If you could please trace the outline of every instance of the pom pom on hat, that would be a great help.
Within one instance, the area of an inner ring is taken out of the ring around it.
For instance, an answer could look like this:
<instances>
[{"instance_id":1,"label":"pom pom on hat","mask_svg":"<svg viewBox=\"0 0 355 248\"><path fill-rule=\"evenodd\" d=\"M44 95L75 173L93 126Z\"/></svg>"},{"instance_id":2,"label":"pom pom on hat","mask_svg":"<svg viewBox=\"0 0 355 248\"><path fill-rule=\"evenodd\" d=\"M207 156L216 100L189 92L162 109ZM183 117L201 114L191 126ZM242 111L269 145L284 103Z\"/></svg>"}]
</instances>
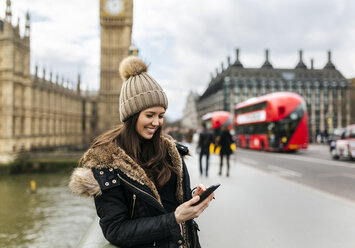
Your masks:
<instances>
[{"instance_id":1,"label":"pom pom on hat","mask_svg":"<svg viewBox=\"0 0 355 248\"><path fill-rule=\"evenodd\" d=\"M126 58L121 62L119 69L120 74L123 80L127 80L129 77L138 75L144 72L147 72L147 65L139 58L135 56L130 56Z\"/></svg>"},{"instance_id":2,"label":"pom pom on hat","mask_svg":"<svg viewBox=\"0 0 355 248\"><path fill-rule=\"evenodd\" d=\"M147 72L147 66L142 60L135 56L130 56L122 60L119 69L120 74L124 81L121 91L119 108L120 112L120 118L122 122L125 122L128 118L141 111L148 108L155 106L161 106L167 109L168 105L168 101L165 93L161 87Z\"/></svg>"}]
</instances>

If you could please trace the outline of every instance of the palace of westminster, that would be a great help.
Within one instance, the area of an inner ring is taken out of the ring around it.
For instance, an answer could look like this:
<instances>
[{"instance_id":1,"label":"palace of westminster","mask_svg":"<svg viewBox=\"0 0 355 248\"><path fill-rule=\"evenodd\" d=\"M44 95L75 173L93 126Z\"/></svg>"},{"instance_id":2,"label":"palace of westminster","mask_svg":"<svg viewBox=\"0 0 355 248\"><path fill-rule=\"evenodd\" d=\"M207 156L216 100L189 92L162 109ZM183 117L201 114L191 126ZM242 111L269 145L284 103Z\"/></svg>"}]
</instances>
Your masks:
<instances>
[{"instance_id":1,"label":"palace of westminster","mask_svg":"<svg viewBox=\"0 0 355 248\"><path fill-rule=\"evenodd\" d=\"M30 72L30 48L31 28L29 12L26 16L25 32L21 36L19 25L12 25L11 0L7 0L4 20L0 19L0 164L13 161L20 151L33 151L45 149L68 148L79 148L89 144L92 138L119 123L119 98L122 81L118 72L119 63L125 57L138 51L132 51L131 41L133 17L133 0L100 0L100 30L101 34L100 55L100 90L93 95L80 90L80 74L78 77L76 89L69 87L67 83L43 69L40 77L37 65L33 76ZM239 51L237 51L236 61L232 64L228 58L228 68L223 68L213 77L206 90L202 95L194 99L196 108L191 108L191 101L189 97L182 122L187 119L195 120L195 124L191 128L197 128L199 118L204 114L210 111L221 110L232 111L234 105L250 97L265 94L269 92L285 90L297 92L305 98L310 116L310 127L311 133L317 131L350 124L352 93L351 82L345 79L332 63L329 52L329 60L324 69L318 70L306 67L302 60L302 53L300 53L300 60L296 67L291 69L274 69L268 59L268 51L264 65L260 68L244 68L239 59Z\"/></svg>"},{"instance_id":2,"label":"palace of westminster","mask_svg":"<svg viewBox=\"0 0 355 248\"><path fill-rule=\"evenodd\" d=\"M119 116L118 107L120 91L123 82L119 75L118 68L120 61L134 51L130 50L131 42L133 15L133 0L100 0L101 53L100 60L100 90L95 94L89 94L80 90L80 75L78 78L76 90L68 87L68 83L44 69L40 78L36 65L34 75L30 75L30 47L31 33L30 16L27 12L24 36L21 36L19 25L12 25L12 19L11 0L7 0L4 20L0 20L0 163L12 162L20 151L33 151L45 149L65 148L79 148L90 143L92 138L119 123Z\"/></svg>"}]
</instances>

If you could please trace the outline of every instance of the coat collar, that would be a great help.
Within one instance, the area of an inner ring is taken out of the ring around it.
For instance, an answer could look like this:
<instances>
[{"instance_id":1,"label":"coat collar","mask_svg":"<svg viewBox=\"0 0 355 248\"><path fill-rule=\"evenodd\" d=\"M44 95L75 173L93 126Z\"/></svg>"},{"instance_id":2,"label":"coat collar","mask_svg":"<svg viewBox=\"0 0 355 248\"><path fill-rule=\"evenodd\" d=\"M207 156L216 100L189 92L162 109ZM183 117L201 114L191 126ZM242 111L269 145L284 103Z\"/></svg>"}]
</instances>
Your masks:
<instances>
[{"instance_id":1,"label":"coat collar","mask_svg":"<svg viewBox=\"0 0 355 248\"><path fill-rule=\"evenodd\" d=\"M91 148L82 156L81 163L77 169L75 169L71 177L69 185L73 192L82 195L89 196L93 196L102 194L101 190L98 183L94 178L91 169L111 168L119 170L129 178L141 185L147 186L154 194L159 203L162 204L158 191L154 183L148 177L142 167L138 164L129 156L125 152L125 151L114 143L110 143L93 148ZM173 140L167 137L161 136L162 142L166 146L173 165L178 170L177 179L177 184L176 195L178 202L183 203L182 174L183 169L182 160Z\"/></svg>"}]
</instances>

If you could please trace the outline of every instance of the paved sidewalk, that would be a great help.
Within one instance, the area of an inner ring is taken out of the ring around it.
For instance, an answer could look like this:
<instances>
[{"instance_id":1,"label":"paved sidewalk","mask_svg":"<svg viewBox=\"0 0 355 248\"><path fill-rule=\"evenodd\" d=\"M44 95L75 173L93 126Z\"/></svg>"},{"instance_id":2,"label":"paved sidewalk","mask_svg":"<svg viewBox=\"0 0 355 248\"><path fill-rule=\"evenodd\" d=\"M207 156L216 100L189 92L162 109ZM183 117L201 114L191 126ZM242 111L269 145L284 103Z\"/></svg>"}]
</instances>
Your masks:
<instances>
[{"instance_id":1,"label":"paved sidewalk","mask_svg":"<svg viewBox=\"0 0 355 248\"><path fill-rule=\"evenodd\" d=\"M225 177L225 170L222 176L218 176L219 162L219 157L213 154L210 158L209 178L199 176L198 157L191 146L191 155L186 161L190 173L192 186L202 183L208 186L215 183L221 183L215 194L216 199L211 203L209 208L197 219L200 229L200 240L203 248L230 248L265 248L269 247L276 248L355 248L355 204L329 195L313 189L291 182L246 166L238 162L238 158L234 156L231 160L230 178Z\"/></svg>"}]
</instances>

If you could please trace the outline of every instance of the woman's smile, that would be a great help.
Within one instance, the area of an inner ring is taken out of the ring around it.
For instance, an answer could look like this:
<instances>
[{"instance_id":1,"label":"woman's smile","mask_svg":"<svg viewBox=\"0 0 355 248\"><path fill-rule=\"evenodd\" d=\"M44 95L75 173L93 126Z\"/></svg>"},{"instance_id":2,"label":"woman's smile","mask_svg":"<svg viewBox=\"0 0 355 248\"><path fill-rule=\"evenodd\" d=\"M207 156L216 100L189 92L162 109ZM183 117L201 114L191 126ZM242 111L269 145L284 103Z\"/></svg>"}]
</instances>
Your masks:
<instances>
[{"instance_id":1,"label":"woman's smile","mask_svg":"<svg viewBox=\"0 0 355 248\"><path fill-rule=\"evenodd\" d=\"M146 128L146 129L149 133L154 134L157 129L158 128Z\"/></svg>"}]
</instances>

